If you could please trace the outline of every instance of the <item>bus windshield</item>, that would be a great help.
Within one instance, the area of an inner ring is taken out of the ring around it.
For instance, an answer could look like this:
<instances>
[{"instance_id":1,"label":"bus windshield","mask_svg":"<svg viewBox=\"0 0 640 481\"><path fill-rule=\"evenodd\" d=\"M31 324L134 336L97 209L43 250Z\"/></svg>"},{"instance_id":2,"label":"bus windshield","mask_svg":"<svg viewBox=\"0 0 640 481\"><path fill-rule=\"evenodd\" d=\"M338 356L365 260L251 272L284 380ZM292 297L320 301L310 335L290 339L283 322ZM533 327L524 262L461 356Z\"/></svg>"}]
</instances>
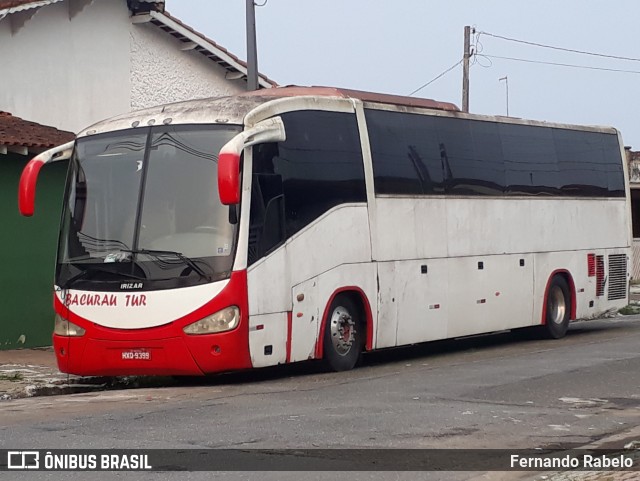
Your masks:
<instances>
[{"instance_id":1,"label":"bus windshield","mask_svg":"<svg viewBox=\"0 0 640 481\"><path fill-rule=\"evenodd\" d=\"M240 126L162 126L121 131L82 138L78 140L69 170L59 246L56 284L64 288L77 281L86 290L108 289L108 284L119 285L120 280L143 279L145 288L172 288L198 284L228 277L232 266L237 227L229 221L229 208L220 203L217 186L218 153L222 146L240 131Z\"/></svg>"}]
</instances>

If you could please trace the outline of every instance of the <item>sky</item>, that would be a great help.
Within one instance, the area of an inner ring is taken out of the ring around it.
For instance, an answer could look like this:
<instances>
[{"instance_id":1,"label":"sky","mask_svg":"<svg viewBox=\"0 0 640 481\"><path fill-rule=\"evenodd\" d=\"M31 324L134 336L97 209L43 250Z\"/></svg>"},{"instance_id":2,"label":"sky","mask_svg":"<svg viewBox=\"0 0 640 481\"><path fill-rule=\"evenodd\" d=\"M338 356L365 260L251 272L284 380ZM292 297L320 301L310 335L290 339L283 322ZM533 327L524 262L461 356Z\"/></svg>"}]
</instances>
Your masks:
<instances>
[{"instance_id":1,"label":"sky","mask_svg":"<svg viewBox=\"0 0 640 481\"><path fill-rule=\"evenodd\" d=\"M612 126L621 131L625 145L640 151L640 2L636 0L464 0L256 0L256 9L259 71L282 85L323 85L403 95L408 95L462 60L465 25L476 28L471 42L475 51L470 71L470 112L506 116L508 104L509 116L562 123ZM246 59L245 0L166 0L166 10L240 57ZM458 66L413 95L462 105L462 65ZM567 52L556 47L630 59L626 60ZM499 38L495 36L555 47L545 48ZM581 68L535 63L542 62L588 67ZM519 61L495 58L508 57Z\"/></svg>"}]
</instances>

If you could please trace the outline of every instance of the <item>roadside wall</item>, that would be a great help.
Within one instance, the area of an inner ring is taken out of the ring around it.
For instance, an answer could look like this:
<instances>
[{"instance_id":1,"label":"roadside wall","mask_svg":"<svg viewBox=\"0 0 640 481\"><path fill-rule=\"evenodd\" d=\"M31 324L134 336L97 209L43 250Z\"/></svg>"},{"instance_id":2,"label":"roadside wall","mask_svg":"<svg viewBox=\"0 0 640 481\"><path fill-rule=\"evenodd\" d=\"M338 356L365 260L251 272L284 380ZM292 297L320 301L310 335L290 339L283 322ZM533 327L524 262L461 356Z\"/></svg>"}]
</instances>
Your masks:
<instances>
[{"instance_id":1,"label":"roadside wall","mask_svg":"<svg viewBox=\"0 0 640 481\"><path fill-rule=\"evenodd\" d=\"M42 169L38 183L36 211L32 218L24 218L19 215L17 203L18 182L22 171L29 158L21 155L9 154L0 156L0 222L3 240L0 251L0 289L2 304L0 311L0 350L51 345L51 337L53 329L53 279L58 227L60 219L63 189L67 166L66 162L48 165Z\"/></svg>"}]
</instances>

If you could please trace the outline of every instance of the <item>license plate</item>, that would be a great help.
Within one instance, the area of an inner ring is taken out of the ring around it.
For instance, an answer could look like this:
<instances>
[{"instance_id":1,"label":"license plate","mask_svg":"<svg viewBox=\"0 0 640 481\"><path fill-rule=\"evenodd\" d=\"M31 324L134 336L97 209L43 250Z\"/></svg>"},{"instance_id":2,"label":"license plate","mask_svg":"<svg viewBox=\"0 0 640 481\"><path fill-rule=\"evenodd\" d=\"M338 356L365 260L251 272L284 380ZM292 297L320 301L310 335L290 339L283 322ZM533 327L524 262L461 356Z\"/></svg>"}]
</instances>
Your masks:
<instances>
[{"instance_id":1,"label":"license plate","mask_svg":"<svg viewBox=\"0 0 640 481\"><path fill-rule=\"evenodd\" d=\"M151 352L147 350L129 350L127 351L122 351L121 355L121 359L129 361L130 360L134 360L151 361Z\"/></svg>"}]
</instances>

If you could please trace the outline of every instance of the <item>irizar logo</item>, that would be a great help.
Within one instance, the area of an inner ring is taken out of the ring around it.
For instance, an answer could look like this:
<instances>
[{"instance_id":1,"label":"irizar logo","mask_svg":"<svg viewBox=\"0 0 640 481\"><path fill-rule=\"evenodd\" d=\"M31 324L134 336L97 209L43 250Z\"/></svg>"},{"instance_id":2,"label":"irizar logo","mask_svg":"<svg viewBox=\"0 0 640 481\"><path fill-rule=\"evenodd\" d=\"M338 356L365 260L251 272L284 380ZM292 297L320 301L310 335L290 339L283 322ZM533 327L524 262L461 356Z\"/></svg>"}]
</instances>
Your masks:
<instances>
[{"instance_id":1,"label":"irizar logo","mask_svg":"<svg viewBox=\"0 0 640 481\"><path fill-rule=\"evenodd\" d=\"M142 289L143 287L143 283L141 282L137 282L139 283L121 283L120 288L122 290L133 290Z\"/></svg>"}]
</instances>

